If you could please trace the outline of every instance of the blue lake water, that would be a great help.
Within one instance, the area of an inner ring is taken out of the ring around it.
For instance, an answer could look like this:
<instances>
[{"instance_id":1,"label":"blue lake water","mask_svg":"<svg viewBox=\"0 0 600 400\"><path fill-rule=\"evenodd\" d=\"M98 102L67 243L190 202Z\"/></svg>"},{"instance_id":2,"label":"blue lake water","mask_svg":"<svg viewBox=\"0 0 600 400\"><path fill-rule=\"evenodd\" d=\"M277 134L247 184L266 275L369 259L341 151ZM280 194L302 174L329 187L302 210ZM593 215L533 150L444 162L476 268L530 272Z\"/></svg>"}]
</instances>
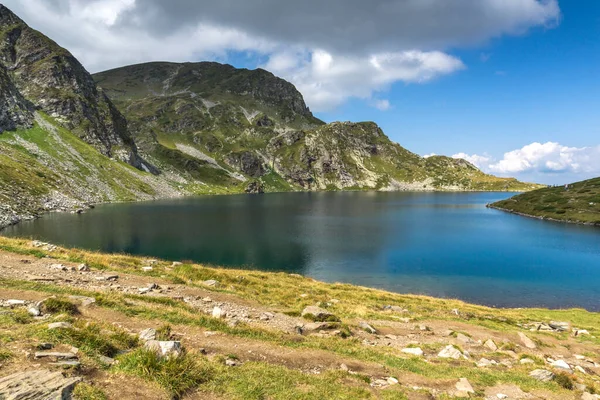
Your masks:
<instances>
[{"instance_id":1,"label":"blue lake water","mask_svg":"<svg viewBox=\"0 0 600 400\"><path fill-rule=\"evenodd\" d=\"M111 252L123 252L176 260L190 260L218 265L298 273L329 282L345 282L403 293L427 294L439 297L456 298L475 303L505 307L541 306L554 308L581 307L600 312L600 228L554 223L521 217L486 208L485 204L511 196L505 193L379 193L347 192L343 193L297 193L202 197L152 202L103 205L82 215L53 213L38 220L19 224L2 232L6 236L27 236L57 244Z\"/></svg>"}]
</instances>

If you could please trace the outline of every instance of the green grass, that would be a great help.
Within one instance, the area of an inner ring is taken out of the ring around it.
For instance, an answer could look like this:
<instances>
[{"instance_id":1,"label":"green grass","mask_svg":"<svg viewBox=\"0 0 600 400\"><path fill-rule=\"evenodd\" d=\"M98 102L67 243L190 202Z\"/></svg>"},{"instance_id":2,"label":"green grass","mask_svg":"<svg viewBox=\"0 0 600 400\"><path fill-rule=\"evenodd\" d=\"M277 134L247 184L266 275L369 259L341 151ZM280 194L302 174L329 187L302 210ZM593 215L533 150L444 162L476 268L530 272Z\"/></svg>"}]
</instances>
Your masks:
<instances>
[{"instance_id":1,"label":"green grass","mask_svg":"<svg viewBox=\"0 0 600 400\"><path fill-rule=\"evenodd\" d=\"M138 349L119 358L119 362L115 369L120 372L137 376L149 381L155 382L167 392L173 399L178 399L188 391L212 379L214 375L214 369L209 361L200 357L189 354L184 354L178 357L160 357L155 352L144 349Z\"/></svg>"},{"instance_id":2,"label":"green grass","mask_svg":"<svg viewBox=\"0 0 600 400\"><path fill-rule=\"evenodd\" d=\"M570 189L566 190L563 186L540 189L535 191L526 193L493 204L491 206L512 212L520 213L532 216L561 221L594 224L600 225L600 177L568 185Z\"/></svg>"},{"instance_id":3,"label":"green grass","mask_svg":"<svg viewBox=\"0 0 600 400\"><path fill-rule=\"evenodd\" d=\"M43 303L43 309L45 313L55 314L59 314L61 313L69 315L76 315L80 313L76 305L65 299L52 297L47 299Z\"/></svg>"},{"instance_id":4,"label":"green grass","mask_svg":"<svg viewBox=\"0 0 600 400\"><path fill-rule=\"evenodd\" d=\"M100 389L96 387L86 383L79 383L75 388L73 395L73 400L108 400L108 398L104 392Z\"/></svg>"}]
</instances>

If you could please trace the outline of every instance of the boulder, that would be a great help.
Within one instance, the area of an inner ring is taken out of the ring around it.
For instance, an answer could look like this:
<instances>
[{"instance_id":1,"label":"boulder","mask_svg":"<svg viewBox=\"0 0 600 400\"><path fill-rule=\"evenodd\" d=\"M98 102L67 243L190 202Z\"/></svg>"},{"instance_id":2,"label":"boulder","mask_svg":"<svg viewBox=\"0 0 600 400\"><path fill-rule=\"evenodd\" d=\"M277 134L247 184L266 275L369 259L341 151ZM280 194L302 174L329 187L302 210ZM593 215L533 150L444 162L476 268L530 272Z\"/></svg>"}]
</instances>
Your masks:
<instances>
[{"instance_id":1,"label":"boulder","mask_svg":"<svg viewBox=\"0 0 600 400\"><path fill-rule=\"evenodd\" d=\"M565 371L572 372L572 370L569 364L563 360L557 360L551 363L551 365L552 367L565 370Z\"/></svg>"},{"instance_id":2,"label":"boulder","mask_svg":"<svg viewBox=\"0 0 600 400\"><path fill-rule=\"evenodd\" d=\"M465 378L460 378L460 379L455 385L455 387L459 392L468 393L470 394L475 392L472 386L469 381Z\"/></svg>"},{"instance_id":3,"label":"boulder","mask_svg":"<svg viewBox=\"0 0 600 400\"><path fill-rule=\"evenodd\" d=\"M73 327L72 324L71 324L67 322L57 322L55 323L51 323L48 325L48 329L50 330L57 329L70 329Z\"/></svg>"},{"instance_id":4,"label":"boulder","mask_svg":"<svg viewBox=\"0 0 600 400\"><path fill-rule=\"evenodd\" d=\"M487 358L481 358L477 363L477 367L489 367L496 364L494 361L486 359Z\"/></svg>"},{"instance_id":5,"label":"boulder","mask_svg":"<svg viewBox=\"0 0 600 400\"><path fill-rule=\"evenodd\" d=\"M490 350L494 352L498 350L498 347L493 340L489 339L484 343L484 346L488 348Z\"/></svg>"},{"instance_id":6,"label":"boulder","mask_svg":"<svg viewBox=\"0 0 600 400\"><path fill-rule=\"evenodd\" d=\"M537 347L535 343L528 337L524 334L524 333L520 332L518 334L521 341L524 346L530 349L536 349Z\"/></svg>"},{"instance_id":7,"label":"boulder","mask_svg":"<svg viewBox=\"0 0 600 400\"><path fill-rule=\"evenodd\" d=\"M461 353L461 351L456 348L452 345L448 345L438 353L438 357L443 358L447 358L458 359L466 357Z\"/></svg>"},{"instance_id":8,"label":"boulder","mask_svg":"<svg viewBox=\"0 0 600 400\"><path fill-rule=\"evenodd\" d=\"M36 306L30 306L28 309L28 313L32 316L37 317L42 315L40 308Z\"/></svg>"},{"instance_id":9,"label":"boulder","mask_svg":"<svg viewBox=\"0 0 600 400\"><path fill-rule=\"evenodd\" d=\"M334 314L326 310L319 307L313 306L308 306L301 313L302 317L306 317L312 319L316 321L325 321L330 319L335 318Z\"/></svg>"},{"instance_id":10,"label":"boulder","mask_svg":"<svg viewBox=\"0 0 600 400\"><path fill-rule=\"evenodd\" d=\"M469 337L461 333L459 333L456 335L456 339L460 342L464 344L471 344L475 342Z\"/></svg>"},{"instance_id":11,"label":"boulder","mask_svg":"<svg viewBox=\"0 0 600 400\"><path fill-rule=\"evenodd\" d=\"M553 330L557 331L562 332L570 330L570 323L568 322L562 322L552 321L548 324Z\"/></svg>"},{"instance_id":12,"label":"boulder","mask_svg":"<svg viewBox=\"0 0 600 400\"><path fill-rule=\"evenodd\" d=\"M182 354L183 350L180 341L163 341L151 340L146 342L145 346L146 348L155 352L159 355L165 357L175 356L176 357Z\"/></svg>"},{"instance_id":13,"label":"boulder","mask_svg":"<svg viewBox=\"0 0 600 400\"><path fill-rule=\"evenodd\" d=\"M33 371L18 372L14 374L0 378L0 399L70 399L73 391L78 382L83 378L77 377L66 377L60 372L53 372L46 370L35 370Z\"/></svg>"},{"instance_id":14,"label":"boulder","mask_svg":"<svg viewBox=\"0 0 600 400\"><path fill-rule=\"evenodd\" d=\"M85 272L90 271L89 265L88 267L86 264L80 264L77 268L77 270L81 272Z\"/></svg>"},{"instance_id":15,"label":"boulder","mask_svg":"<svg viewBox=\"0 0 600 400\"><path fill-rule=\"evenodd\" d=\"M537 369L529 373L531 377L539 381L544 382L548 382L552 380L554 378L555 374L550 371L541 369Z\"/></svg>"},{"instance_id":16,"label":"boulder","mask_svg":"<svg viewBox=\"0 0 600 400\"><path fill-rule=\"evenodd\" d=\"M418 347L414 347L416 348L405 348L400 351L403 353L404 353L416 356L423 356L424 353L422 349Z\"/></svg>"},{"instance_id":17,"label":"boulder","mask_svg":"<svg viewBox=\"0 0 600 400\"><path fill-rule=\"evenodd\" d=\"M224 310L217 306L216 305L213 309L212 314L213 317L218 319L225 318L226 316L226 314Z\"/></svg>"},{"instance_id":18,"label":"boulder","mask_svg":"<svg viewBox=\"0 0 600 400\"><path fill-rule=\"evenodd\" d=\"M378 332L377 330L367 323L365 322L360 322L359 325L359 327L369 333L373 334L377 334Z\"/></svg>"},{"instance_id":19,"label":"boulder","mask_svg":"<svg viewBox=\"0 0 600 400\"><path fill-rule=\"evenodd\" d=\"M155 329L151 328L147 328L139 333L139 336L140 340L145 341L149 341L156 340L157 336L157 333Z\"/></svg>"}]
</instances>

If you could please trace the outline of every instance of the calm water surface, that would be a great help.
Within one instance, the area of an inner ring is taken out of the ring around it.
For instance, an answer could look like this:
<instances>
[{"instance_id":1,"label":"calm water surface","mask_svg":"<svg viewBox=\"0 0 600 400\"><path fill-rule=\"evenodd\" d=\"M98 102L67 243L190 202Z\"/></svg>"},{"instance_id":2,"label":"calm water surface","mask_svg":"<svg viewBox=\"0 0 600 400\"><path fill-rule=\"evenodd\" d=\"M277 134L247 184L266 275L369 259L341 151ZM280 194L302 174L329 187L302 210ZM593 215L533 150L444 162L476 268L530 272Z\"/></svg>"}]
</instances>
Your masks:
<instances>
[{"instance_id":1,"label":"calm water surface","mask_svg":"<svg viewBox=\"0 0 600 400\"><path fill-rule=\"evenodd\" d=\"M205 197L142 203L104 205L82 215L52 213L39 220L23 223L4 231L4 235L32 237L57 244L113 252L124 252L177 260L188 260L234 267L246 266L264 270L298 273L326 281L346 282L404 293L414 293L462 299L474 303L507 307L540 306L559 308L577 306L600 312L600 229L528 219L485 208L485 204L508 197L507 193L289 193L279 194Z\"/></svg>"}]
</instances>

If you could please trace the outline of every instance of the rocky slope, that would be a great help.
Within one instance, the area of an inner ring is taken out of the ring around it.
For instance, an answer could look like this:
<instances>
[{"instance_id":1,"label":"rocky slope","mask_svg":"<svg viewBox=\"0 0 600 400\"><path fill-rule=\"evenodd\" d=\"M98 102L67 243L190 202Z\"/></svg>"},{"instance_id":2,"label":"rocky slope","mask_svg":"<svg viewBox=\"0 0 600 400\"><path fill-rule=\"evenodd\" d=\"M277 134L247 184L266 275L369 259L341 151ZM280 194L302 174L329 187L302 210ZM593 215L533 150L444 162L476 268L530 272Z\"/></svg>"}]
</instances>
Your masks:
<instances>
[{"instance_id":1,"label":"rocky slope","mask_svg":"<svg viewBox=\"0 0 600 400\"><path fill-rule=\"evenodd\" d=\"M216 268L150 259L63 249L46 243L0 238L0 398L29 391L29 398L44 398L59 387L68 392L73 391L75 400L100 399L259 399L449 399L453 398L502 399L597 400L600 389L599 314L578 310L498 309L471 305L459 301L398 294L342 284L326 284L296 275Z\"/></svg>"},{"instance_id":2,"label":"rocky slope","mask_svg":"<svg viewBox=\"0 0 600 400\"><path fill-rule=\"evenodd\" d=\"M98 89L92 77L79 62L67 51L39 32L31 28L7 8L0 4L0 79L4 93L5 84L9 91L9 109L15 121L12 128L32 123L32 114L24 111L23 99L27 102L28 108L41 110L56 119L63 126L76 134L103 154L126 162L138 168L143 168L143 161L137 153L137 147L128 131L126 120L102 91Z\"/></svg>"},{"instance_id":3,"label":"rocky slope","mask_svg":"<svg viewBox=\"0 0 600 400\"><path fill-rule=\"evenodd\" d=\"M587 224L600 226L600 178L596 178L571 184L566 187L562 186L545 188L519 195L509 199L491 204L490 207L537 218L565 222Z\"/></svg>"},{"instance_id":4,"label":"rocky slope","mask_svg":"<svg viewBox=\"0 0 600 400\"><path fill-rule=\"evenodd\" d=\"M523 184L513 179L502 179L487 175L465 161L442 157L423 158L390 141L377 125L370 122L325 124L314 117L306 106L301 94L289 83L263 70L250 71L216 63L148 63L120 68L93 75L97 83L106 90L129 120L136 139L158 165L164 165L166 148L172 155L179 151L196 158L213 160L225 169L242 175L268 190L338 190L342 189L415 190L528 190L536 186Z\"/></svg>"}]
</instances>

